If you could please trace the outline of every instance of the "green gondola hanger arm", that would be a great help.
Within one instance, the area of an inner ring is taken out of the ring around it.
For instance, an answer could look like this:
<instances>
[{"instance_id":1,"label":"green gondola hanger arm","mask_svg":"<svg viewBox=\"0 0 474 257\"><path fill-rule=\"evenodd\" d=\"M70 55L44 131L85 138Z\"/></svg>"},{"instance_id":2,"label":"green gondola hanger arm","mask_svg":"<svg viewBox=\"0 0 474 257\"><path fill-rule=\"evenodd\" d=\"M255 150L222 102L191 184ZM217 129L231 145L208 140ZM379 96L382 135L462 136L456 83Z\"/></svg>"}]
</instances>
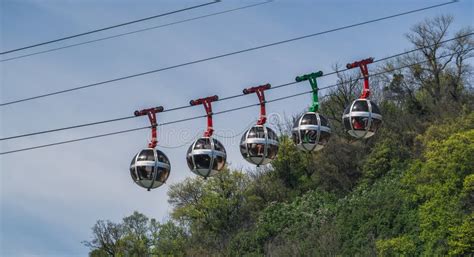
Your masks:
<instances>
[{"instance_id":1,"label":"green gondola hanger arm","mask_svg":"<svg viewBox=\"0 0 474 257\"><path fill-rule=\"evenodd\" d=\"M310 112L318 112L319 108L319 100L318 93L319 89L317 83L317 78L323 76L323 72L321 71L320 71L300 76L295 77L296 82L301 82L307 80L309 81L312 88L313 98L312 104L310 108L309 109Z\"/></svg>"}]
</instances>

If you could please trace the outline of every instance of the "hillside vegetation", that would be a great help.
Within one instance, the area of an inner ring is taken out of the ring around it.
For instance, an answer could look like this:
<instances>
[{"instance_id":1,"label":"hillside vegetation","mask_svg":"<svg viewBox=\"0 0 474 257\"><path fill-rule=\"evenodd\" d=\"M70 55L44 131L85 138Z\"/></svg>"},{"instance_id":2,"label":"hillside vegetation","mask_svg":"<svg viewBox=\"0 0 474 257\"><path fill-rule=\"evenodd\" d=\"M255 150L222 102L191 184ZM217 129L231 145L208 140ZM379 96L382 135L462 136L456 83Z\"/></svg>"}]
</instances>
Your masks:
<instances>
[{"instance_id":1,"label":"hillside vegetation","mask_svg":"<svg viewBox=\"0 0 474 257\"><path fill-rule=\"evenodd\" d=\"M327 94L321 104L321 113L330 119L333 131L329 144L321 151L309 154L298 151L288 135L290 124L281 124L280 148L277 159L268 167L245 172L231 169L207 180L194 176L171 186L168 195L173 209L170 220L163 224L136 212L121 222L99 221L93 227L92 240L84 244L91 248L90 256L339 256L463 256L474 255L474 98L471 84L473 71L467 60L473 56L473 37L466 37L444 44L434 44L448 38L474 32L471 27L457 31L450 31L451 17L441 16L418 23L406 36L414 48L435 45L379 65L371 65L371 73L391 70L396 67L426 60L427 62L371 78L372 98L379 106L383 115L383 125L375 136L367 140L356 140L347 135L341 126L341 116L345 107L360 94L361 82L352 80L359 76L358 71L337 74L340 86ZM436 58L448 54L445 58Z\"/></svg>"}]
</instances>

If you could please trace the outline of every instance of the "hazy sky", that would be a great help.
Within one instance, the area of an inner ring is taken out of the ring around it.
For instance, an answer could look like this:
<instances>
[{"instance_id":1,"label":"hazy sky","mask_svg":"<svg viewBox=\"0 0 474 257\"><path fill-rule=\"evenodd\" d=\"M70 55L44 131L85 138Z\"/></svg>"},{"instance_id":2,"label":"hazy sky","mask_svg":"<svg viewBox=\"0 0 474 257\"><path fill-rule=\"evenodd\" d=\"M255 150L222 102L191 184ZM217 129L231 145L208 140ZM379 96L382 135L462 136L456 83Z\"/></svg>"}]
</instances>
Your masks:
<instances>
[{"instance_id":1,"label":"hazy sky","mask_svg":"<svg viewBox=\"0 0 474 257\"><path fill-rule=\"evenodd\" d=\"M159 144L166 146L185 146L173 149L161 148L168 156L172 164L172 171L167 185L149 192L133 183L128 170L131 158L148 143L149 134L147 130L47 148L1 156L1 224L0 256L86 256L88 251L80 242L90 239L90 229L99 218L117 221L136 210L162 221L168 218L170 210L166 193L170 185L193 175L185 164L185 153L193 137L205 129L205 118L163 127L159 129ZM260 50L109 84L89 89L8 106L0 107L0 137L8 136L131 115L137 109L160 105L170 108L187 104L190 99L216 94L223 97L240 93L245 87L267 83L277 85L293 81L294 76L318 70L330 72L333 65L369 57L380 58L401 52L411 47L403 35L418 21L441 14L449 14L455 17L453 30L473 24L473 1L464 0L449 6ZM281 0L253 8L56 52L0 63L1 84L0 101L4 102L163 67L325 30L443 2L439 1L341 1L285 1ZM1 51L206 2L202 1L60 0L0 0L1 30ZM4 151L148 125L147 117L1 142L0 151ZM254 1L224 1L222 3L56 44L58 46L183 19L258 2ZM257 118L259 109L255 107L214 117L216 134L235 135ZM311 104L310 95L268 104L268 112L287 116L301 112ZM241 157L238 148L240 136L233 139L220 138L226 147L231 168L251 168ZM158 114L158 121L163 122L205 114L201 106L180 111ZM258 102L255 94L240 98L216 103L212 107L217 111ZM267 92L268 99L309 90L309 84L300 84ZM320 86L336 83L335 77L329 76L318 80ZM35 51L49 49L51 45L3 56L10 57Z\"/></svg>"}]
</instances>

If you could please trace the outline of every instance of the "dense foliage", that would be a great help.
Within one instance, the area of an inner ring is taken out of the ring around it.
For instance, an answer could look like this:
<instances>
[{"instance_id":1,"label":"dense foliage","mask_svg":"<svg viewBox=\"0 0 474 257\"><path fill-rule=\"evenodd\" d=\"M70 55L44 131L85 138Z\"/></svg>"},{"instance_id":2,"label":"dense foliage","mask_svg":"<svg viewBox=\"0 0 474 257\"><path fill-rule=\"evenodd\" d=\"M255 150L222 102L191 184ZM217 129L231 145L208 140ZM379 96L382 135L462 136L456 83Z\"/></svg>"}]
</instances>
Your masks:
<instances>
[{"instance_id":1,"label":"dense foliage","mask_svg":"<svg viewBox=\"0 0 474 257\"><path fill-rule=\"evenodd\" d=\"M363 141L351 139L340 126L342 109L356 97L360 83L353 80L357 74L340 73L338 77L342 85L328 95L322 103L322 110L333 122L333 135L329 145L320 152L309 154L299 152L282 129L278 157L269 168L247 172L228 170L210 179L190 178L172 186L168 192L170 204L174 207L171 220L163 225L136 212L119 223L99 220L93 228L93 239L85 244L91 248L90 256L337 256L474 256L474 99L471 85L472 69L466 61L472 54L474 43L471 37L465 37L447 44L439 44L379 66L380 71L389 71L396 67L416 62L427 61L406 69L392 71L380 77L372 79L374 100L378 102L384 117L384 125L374 137ZM441 16L415 25L407 37L416 48L431 45L446 38L452 21L450 17ZM464 28L456 34L472 33L472 29ZM446 53L451 55L439 59L435 58Z\"/></svg>"}]
</instances>

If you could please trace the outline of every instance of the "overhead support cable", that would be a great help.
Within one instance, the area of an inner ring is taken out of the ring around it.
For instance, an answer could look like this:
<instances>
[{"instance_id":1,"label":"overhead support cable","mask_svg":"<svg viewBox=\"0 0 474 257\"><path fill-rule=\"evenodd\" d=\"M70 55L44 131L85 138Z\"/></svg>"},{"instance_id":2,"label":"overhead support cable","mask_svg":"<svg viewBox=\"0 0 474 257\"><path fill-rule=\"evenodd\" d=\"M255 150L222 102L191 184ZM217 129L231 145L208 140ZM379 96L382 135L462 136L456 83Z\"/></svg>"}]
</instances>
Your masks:
<instances>
[{"instance_id":1,"label":"overhead support cable","mask_svg":"<svg viewBox=\"0 0 474 257\"><path fill-rule=\"evenodd\" d=\"M273 2L273 0L267 0L259 3L247 5L240 7L212 13L182 20L159 25L127 32L105 37L95 39L82 42L76 43L54 48L13 57L2 59L1 58L0 62L6 62L14 60L42 54L48 53L70 48L93 43L121 37L135 34L143 32L170 26L188 22L192 21L206 18L223 14L237 11Z\"/></svg>"},{"instance_id":2,"label":"overhead support cable","mask_svg":"<svg viewBox=\"0 0 474 257\"><path fill-rule=\"evenodd\" d=\"M128 116L106 120L93 122L82 124L75 125L59 128L41 131L23 134L1 138L0 137L0 141L2 141L14 139L31 136L50 133L79 128L97 125L114 122L135 118L137 117L133 115ZM418 48L400 53L374 60L373 64L405 55L411 53L419 51L426 48L434 46L434 44L423 47ZM452 38L436 43L436 45L440 45L462 38L474 35L474 33L469 33L456 37ZM299 82L292 81L292 82L282 84L273 86L267 90L272 90L288 86L299 83ZM175 111L183 109L191 108L193 106L185 105L182 106L171 108L165 110L162 112L168 112ZM245 94L238 94L221 98L216 101L223 101L245 96ZM333 75L339 72L343 72L348 70L347 68L337 71L325 73L321 77Z\"/></svg>"},{"instance_id":3,"label":"overhead support cable","mask_svg":"<svg viewBox=\"0 0 474 257\"><path fill-rule=\"evenodd\" d=\"M169 15L190 10L214 4L220 2L220 0L214 1L189 7L152 16L135 20L130 21L114 25L93 30L60 38L26 46L1 52L0 51L0 55L2 55L15 52L32 48L40 46L58 42L91 34L108 30L129 25L149 20Z\"/></svg>"},{"instance_id":4,"label":"overhead support cable","mask_svg":"<svg viewBox=\"0 0 474 257\"><path fill-rule=\"evenodd\" d=\"M440 4L434 5L395 14L357 23L336 28L324 31L284 40L262 45L241 50L196 60L166 67L133 74L116 78L90 84L74 87L67 89L52 92L31 97L24 98L2 103L1 102L0 107L19 103L52 96L99 86L119 81L151 74L186 66L209 61L243 53L257 50L274 46L288 43L329 33L356 27L389 19L402 16L448 5L457 2L455 1L451 1Z\"/></svg>"},{"instance_id":5,"label":"overhead support cable","mask_svg":"<svg viewBox=\"0 0 474 257\"><path fill-rule=\"evenodd\" d=\"M146 127L142 127L124 130L108 133L86 137L70 140L47 144L13 150L10 151L0 152L0 155L5 155L20 152L43 148L59 145L77 142L87 140L121 134L127 133L140 130L149 129L152 127L147 125ZM428 60L418 62L409 64L374 74L368 75L370 77L374 77L391 72L402 69L428 62ZM312 93L314 92L312 90L276 98L266 101L266 103L271 103L288 99ZM260 103L252 104L229 109L223 111L213 112L213 115L218 115L258 106L260 106ZM206 118L208 115L201 115L199 116L191 117L158 124L158 126L164 126L184 122L201 118ZM331 88L348 83L354 82L365 78L362 77L346 81L343 83L339 83L319 88L319 90L323 90ZM453 53L448 54L437 57L437 59L447 57L452 55ZM474 50L474 48L466 49L465 52L468 52Z\"/></svg>"}]
</instances>

